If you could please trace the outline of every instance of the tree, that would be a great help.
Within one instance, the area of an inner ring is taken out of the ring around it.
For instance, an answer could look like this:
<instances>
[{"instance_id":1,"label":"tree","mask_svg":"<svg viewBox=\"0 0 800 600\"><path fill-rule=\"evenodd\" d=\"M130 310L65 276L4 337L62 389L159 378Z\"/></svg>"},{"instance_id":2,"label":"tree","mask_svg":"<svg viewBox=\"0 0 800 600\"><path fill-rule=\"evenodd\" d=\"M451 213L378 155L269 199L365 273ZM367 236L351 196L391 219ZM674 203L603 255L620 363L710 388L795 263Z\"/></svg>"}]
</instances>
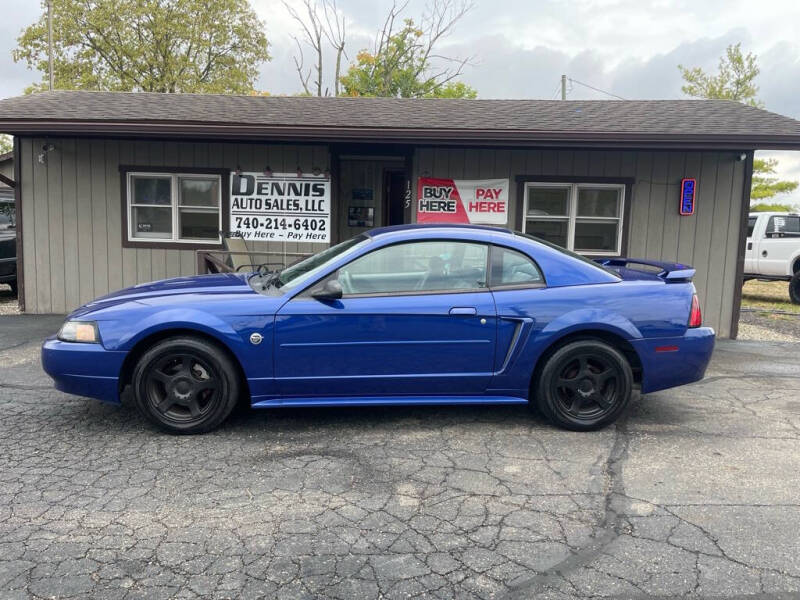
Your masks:
<instances>
[{"instance_id":1,"label":"tree","mask_svg":"<svg viewBox=\"0 0 800 600\"><path fill-rule=\"evenodd\" d=\"M13 149L13 137L6 134L0 134L0 154L5 154Z\"/></svg>"},{"instance_id":2,"label":"tree","mask_svg":"<svg viewBox=\"0 0 800 600\"><path fill-rule=\"evenodd\" d=\"M430 5L419 26L410 18L400 19L406 5L393 5L376 40L373 51L362 50L341 80L346 95L414 98L425 97L475 98L477 93L473 88L457 80L470 58L453 58L438 53L437 49L444 38L451 33L456 24L472 7L470 3L453 0L441 0ZM402 23L398 29L398 20Z\"/></svg>"},{"instance_id":3,"label":"tree","mask_svg":"<svg viewBox=\"0 0 800 600\"><path fill-rule=\"evenodd\" d=\"M751 200L763 200L772 198L777 195L794 191L798 186L798 182L794 181L780 180L774 176L778 163L777 159L769 158L771 159L754 159L753 164L753 172L751 192Z\"/></svg>"},{"instance_id":4,"label":"tree","mask_svg":"<svg viewBox=\"0 0 800 600\"><path fill-rule=\"evenodd\" d=\"M719 63L719 72L715 75L707 74L699 67L687 68L682 65L678 66L685 83L681 88L684 93L693 97L711 99L728 99L744 103L752 106L761 107L762 103L755 98L759 89L754 82L760 71L757 65L757 57L749 52L745 57L741 51L741 43L726 47L725 56L721 57Z\"/></svg>"},{"instance_id":5,"label":"tree","mask_svg":"<svg viewBox=\"0 0 800 600\"><path fill-rule=\"evenodd\" d=\"M777 203L758 203L750 206L750 212L793 212L797 210L795 206L787 204Z\"/></svg>"},{"instance_id":6,"label":"tree","mask_svg":"<svg viewBox=\"0 0 800 600\"><path fill-rule=\"evenodd\" d=\"M246 0L53 0L53 48L55 88L60 89L172 92L247 93L251 91L261 62L269 60L268 43L264 33L264 26ZM26 28L18 39L18 46L13 55L15 61L23 61L43 74L43 81L30 87L27 92L47 89L47 24L46 10L39 20Z\"/></svg>"},{"instance_id":7,"label":"tree","mask_svg":"<svg viewBox=\"0 0 800 600\"><path fill-rule=\"evenodd\" d=\"M304 95L329 95L330 89L324 85L323 80L333 78L333 95L401 97L435 97L473 98L477 95L474 89L456 79L470 60L445 56L437 51L442 41L472 6L467 0L432 0L417 26L413 19L403 18L408 2L392 4L372 50L362 49L343 76L343 58L348 59L346 52L346 19L338 12L335 0L303 0L304 10L298 12L284 0L284 4L291 17L301 26L301 39L295 38L297 49L294 60ZM310 48L314 59L310 66L306 66L305 53ZM334 69L326 68L331 58L330 50L334 53Z\"/></svg>"},{"instance_id":8,"label":"tree","mask_svg":"<svg viewBox=\"0 0 800 600\"><path fill-rule=\"evenodd\" d=\"M295 65L303 90L303 95L323 96L323 68L324 48L323 39L335 50L335 65L333 77L335 97L339 95L342 57L346 57L345 49L346 23L344 16L339 14L335 0L304 0L305 16L302 16L284 0L284 5L292 18L301 26L304 39L303 44L297 36L293 37L297 47L297 53L293 57ZM303 45L310 47L316 59L313 70L317 76L309 88L312 71L311 67L306 72ZM326 87L324 95L328 95L329 91Z\"/></svg>"},{"instance_id":9,"label":"tree","mask_svg":"<svg viewBox=\"0 0 800 600\"><path fill-rule=\"evenodd\" d=\"M726 47L726 54L720 59L718 75L707 74L699 67L688 69L681 65L678 66L686 85L681 86L684 93L694 97L710 99L725 99L737 101L760 108L764 105L756 97L758 89L754 81L760 71L757 65L757 57L750 53L743 57L740 43ZM762 200L771 198L779 194L794 191L798 186L798 182L782 180L772 176L776 173L778 163L777 159L754 159L751 195L752 200Z\"/></svg>"}]
</instances>

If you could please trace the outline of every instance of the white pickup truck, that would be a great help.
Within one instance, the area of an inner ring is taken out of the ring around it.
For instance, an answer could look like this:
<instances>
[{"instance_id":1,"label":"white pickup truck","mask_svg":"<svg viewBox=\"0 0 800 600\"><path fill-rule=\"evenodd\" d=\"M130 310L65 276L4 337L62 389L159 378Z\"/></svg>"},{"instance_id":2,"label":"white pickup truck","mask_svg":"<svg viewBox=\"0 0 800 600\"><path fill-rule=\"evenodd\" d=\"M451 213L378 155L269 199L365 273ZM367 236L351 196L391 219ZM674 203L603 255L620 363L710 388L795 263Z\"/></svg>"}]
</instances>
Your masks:
<instances>
[{"instance_id":1,"label":"white pickup truck","mask_svg":"<svg viewBox=\"0 0 800 600\"><path fill-rule=\"evenodd\" d=\"M748 236L746 242L744 273L744 281L755 279L762 281L789 281L789 297L793 303L800 304L800 215L793 213L758 212L749 214L748 222Z\"/></svg>"}]
</instances>

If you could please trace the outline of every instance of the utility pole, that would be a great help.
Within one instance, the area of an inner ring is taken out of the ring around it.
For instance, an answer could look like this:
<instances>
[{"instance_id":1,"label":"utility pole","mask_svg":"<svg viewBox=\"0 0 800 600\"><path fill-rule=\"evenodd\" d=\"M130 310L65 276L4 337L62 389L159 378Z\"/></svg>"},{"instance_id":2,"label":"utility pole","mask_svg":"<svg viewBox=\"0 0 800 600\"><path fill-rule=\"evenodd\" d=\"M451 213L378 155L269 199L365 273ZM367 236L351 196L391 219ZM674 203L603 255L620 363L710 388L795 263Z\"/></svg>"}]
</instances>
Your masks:
<instances>
[{"instance_id":1,"label":"utility pole","mask_svg":"<svg viewBox=\"0 0 800 600\"><path fill-rule=\"evenodd\" d=\"M47 12L48 34L48 54L49 76L49 90L53 92L54 86L53 57L53 43L52 20L52 0L47 0Z\"/></svg>"},{"instance_id":2,"label":"utility pole","mask_svg":"<svg viewBox=\"0 0 800 600\"><path fill-rule=\"evenodd\" d=\"M564 74L562 74L561 79L561 99L562 101L566 100L567 89L566 86L567 80L567 76Z\"/></svg>"}]
</instances>

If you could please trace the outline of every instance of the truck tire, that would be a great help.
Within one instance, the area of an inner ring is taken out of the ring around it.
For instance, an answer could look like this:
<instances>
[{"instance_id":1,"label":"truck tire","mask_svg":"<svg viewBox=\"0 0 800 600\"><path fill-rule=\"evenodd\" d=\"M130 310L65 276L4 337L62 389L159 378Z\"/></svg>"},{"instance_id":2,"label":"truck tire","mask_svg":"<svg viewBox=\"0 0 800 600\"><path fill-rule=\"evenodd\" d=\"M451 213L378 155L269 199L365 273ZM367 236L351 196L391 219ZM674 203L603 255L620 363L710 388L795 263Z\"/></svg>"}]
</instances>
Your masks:
<instances>
[{"instance_id":1,"label":"truck tire","mask_svg":"<svg viewBox=\"0 0 800 600\"><path fill-rule=\"evenodd\" d=\"M800 270L793 275L793 276L789 283L789 293L790 299L793 304L800 304Z\"/></svg>"}]
</instances>

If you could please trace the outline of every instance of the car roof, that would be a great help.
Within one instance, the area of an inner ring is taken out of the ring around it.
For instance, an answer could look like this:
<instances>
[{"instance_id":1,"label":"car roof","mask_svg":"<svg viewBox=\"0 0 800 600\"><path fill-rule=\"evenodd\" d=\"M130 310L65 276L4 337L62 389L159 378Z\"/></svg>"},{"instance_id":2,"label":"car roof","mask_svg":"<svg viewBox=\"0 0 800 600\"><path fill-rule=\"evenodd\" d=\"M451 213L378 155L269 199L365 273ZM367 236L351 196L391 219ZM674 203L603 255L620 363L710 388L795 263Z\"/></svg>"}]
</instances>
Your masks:
<instances>
[{"instance_id":1,"label":"car roof","mask_svg":"<svg viewBox=\"0 0 800 600\"><path fill-rule=\"evenodd\" d=\"M753 212L749 213L749 217L752 218L762 215L767 216L798 216L798 212L779 212L766 211L762 212Z\"/></svg>"},{"instance_id":2,"label":"car roof","mask_svg":"<svg viewBox=\"0 0 800 600\"><path fill-rule=\"evenodd\" d=\"M455 232L463 232L471 230L478 231L487 231L500 234L514 235L513 231L507 228L484 225L458 224L437 223L435 224L414 224L407 224L388 226L375 228L365 232L366 235L373 238L389 234L407 231L419 231L436 229L445 232L449 230Z\"/></svg>"}]
</instances>

